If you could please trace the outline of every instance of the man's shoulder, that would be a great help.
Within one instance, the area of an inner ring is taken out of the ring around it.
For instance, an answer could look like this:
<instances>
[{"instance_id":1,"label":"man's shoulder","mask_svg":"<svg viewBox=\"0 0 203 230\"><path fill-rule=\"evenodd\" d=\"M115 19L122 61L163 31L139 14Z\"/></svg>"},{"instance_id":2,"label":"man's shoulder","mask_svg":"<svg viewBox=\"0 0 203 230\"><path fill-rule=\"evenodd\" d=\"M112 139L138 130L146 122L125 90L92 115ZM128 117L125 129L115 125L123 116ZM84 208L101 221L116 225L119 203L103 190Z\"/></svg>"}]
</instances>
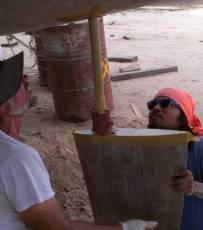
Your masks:
<instances>
[{"instance_id":1,"label":"man's shoulder","mask_svg":"<svg viewBox=\"0 0 203 230\"><path fill-rule=\"evenodd\" d=\"M203 155L203 136L197 138L200 138L196 141L194 142L190 142L192 143L189 145L189 152L196 152L196 154L198 154Z\"/></svg>"},{"instance_id":2,"label":"man's shoulder","mask_svg":"<svg viewBox=\"0 0 203 230\"><path fill-rule=\"evenodd\" d=\"M197 144L195 145L203 146L203 136L199 136L198 139L199 137L198 141L194 142Z\"/></svg>"},{"instance_id":3,"label":"man's shoulder","mask_svg":"<svg viewBox=\"0 0 203 230\"><path fill-rule=\"evenodd\" d=\"M14 139L11 137L0 131L0 166L6 162L8 160L15 157L19 159L19 160L24 157L31 156L29 155L34 155L38 154L36 150L35 150L29 146L19 141Z\"/></svg>"}]
</instances>

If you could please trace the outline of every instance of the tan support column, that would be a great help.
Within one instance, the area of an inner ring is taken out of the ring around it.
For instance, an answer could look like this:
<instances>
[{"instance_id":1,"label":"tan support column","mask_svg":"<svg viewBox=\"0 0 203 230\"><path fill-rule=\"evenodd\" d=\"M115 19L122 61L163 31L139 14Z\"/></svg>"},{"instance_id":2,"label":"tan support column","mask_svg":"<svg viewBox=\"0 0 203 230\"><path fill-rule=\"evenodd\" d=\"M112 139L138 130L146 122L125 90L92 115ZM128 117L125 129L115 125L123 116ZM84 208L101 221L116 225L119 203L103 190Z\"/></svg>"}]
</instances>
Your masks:
<instances>
[{"instance_id":1,"label":"tan support column","mask_svg":"<svg viewBox=\"0 0 203 230\"><path fill-rule=\"evenodd\" d=\"M106 111L107 109L104 91L104 83L102 77L102 59L101 52L100 39L100 35L99 26L98 17L90 17L89 20L90 38L91 44L91 48L93 67L94 82L95 90L95 100L94 109L99 112L102 113Z\"/></svg>"}]
</instances>

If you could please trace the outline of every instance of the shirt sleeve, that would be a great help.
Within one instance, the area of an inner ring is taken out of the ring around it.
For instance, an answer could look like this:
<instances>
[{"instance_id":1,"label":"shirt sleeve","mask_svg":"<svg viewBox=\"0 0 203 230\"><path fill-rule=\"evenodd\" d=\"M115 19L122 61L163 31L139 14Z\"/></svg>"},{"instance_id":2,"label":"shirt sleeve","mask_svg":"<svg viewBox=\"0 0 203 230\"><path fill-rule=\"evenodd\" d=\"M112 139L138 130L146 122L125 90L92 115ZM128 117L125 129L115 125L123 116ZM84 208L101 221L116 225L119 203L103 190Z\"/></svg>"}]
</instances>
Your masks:
<instances>
[{"instance_id":1,"label":"shirt sleeve","mask_svg":"<svg viewBox=\"0 0 203 230\"><path fill-rule=\"evenodd\" d=\"M12 156L1 166L0 173L0 178L6 195L7 195L8 199L14 208L17 212L21 212L27 209L33 205L41 203L53 197L54 193L51 187L50 180L48 173L39 155L35 150L30 148L27 151L23 150L18 150L18 152Z\"/></svg>"}]
</instances>

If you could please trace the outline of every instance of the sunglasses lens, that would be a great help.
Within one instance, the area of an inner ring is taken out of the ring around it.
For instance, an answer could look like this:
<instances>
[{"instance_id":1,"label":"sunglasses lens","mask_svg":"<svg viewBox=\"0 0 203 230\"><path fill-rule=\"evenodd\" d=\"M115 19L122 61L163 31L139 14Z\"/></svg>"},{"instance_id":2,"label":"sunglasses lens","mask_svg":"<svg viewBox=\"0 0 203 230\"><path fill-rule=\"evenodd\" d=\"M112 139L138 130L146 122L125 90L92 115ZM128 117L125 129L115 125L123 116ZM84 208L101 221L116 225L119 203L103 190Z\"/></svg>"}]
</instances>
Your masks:
<instances>
[{"instance_id":1,"label":"sunglasses lens","mask_svg":"<svg viewBox=\"0 0 203 230\"><path fill-rule=\"evenodd\" d=\"M170 105L171 101L170 99L164 99L160 100L160 107L162 108L166 108Z\"/></svg>"},{"instance_id":2,"label":"sunglasses lens","mask_svg":"<svg viewBox=\"0 0 203 230\"><path fill-rule=\"evenodd\" d=\"M157 100L152 100L148 102L147 105L149 110L152 110L154 107L155 106L157 105Z\"/></svg>"}]
</instances>

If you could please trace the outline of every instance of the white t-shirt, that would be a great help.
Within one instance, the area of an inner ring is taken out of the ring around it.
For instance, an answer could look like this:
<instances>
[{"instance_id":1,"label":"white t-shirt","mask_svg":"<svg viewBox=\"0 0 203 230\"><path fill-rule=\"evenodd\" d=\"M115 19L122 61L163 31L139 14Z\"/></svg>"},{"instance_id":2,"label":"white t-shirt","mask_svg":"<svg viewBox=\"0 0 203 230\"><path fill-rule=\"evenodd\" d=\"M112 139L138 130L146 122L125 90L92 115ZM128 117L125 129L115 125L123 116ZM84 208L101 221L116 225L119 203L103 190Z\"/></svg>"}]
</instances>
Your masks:
<instances>
[{"instance_id":1,"label":"white t-shirt","mask_svg":"<svg viewBox=\"0 0 203 230\"><path fill-rule=\"evenodd\" d=\"M18 213L23 211L35 204L38 204L47 200L53 197L54 193L51 187L48 173L38 153L32 148L12 138L1 131L0 132L0 230L22 230L27 229L25 225L20 221Z\"/></svg>"},{"instance_id":2,"label":"white t-shirt","mask_svg":"<svg viewBox=\"0 0 203 230\"><path fill-rule=\"evenodd\" d=\"M3 50L0 46L0 61L3 61Z\"/></svg>"}]
</instances>

